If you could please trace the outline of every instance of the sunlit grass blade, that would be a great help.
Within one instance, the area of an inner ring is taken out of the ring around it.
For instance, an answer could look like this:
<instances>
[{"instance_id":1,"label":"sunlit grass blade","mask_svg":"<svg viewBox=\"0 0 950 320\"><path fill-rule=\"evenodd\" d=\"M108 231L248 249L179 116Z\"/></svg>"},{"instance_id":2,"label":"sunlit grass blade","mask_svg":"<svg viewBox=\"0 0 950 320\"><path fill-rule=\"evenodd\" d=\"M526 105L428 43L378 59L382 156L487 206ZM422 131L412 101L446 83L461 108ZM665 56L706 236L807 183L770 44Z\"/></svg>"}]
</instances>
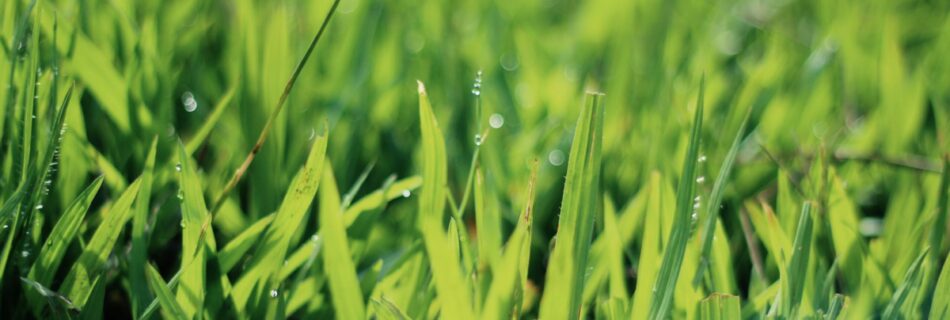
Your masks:
<instances>
[{"instance_id":1,"label":"sunlit grass blade","mask_svg":"<svg viewBox=\"0 0 950 320\"><path fill-rule=\"evenodd\" d=\"M371 302L372 306L374 306L376 318L377 317L382 320L407 320L412 318L407 315L397 306L395 304L384 297L380 299L372 299Z\"/></svg>"},{"instance_id":2,"label":"sunlit grass blade","mask_svg":"<svg viewBox=\"0 0 950 320\"><path fill-rule=\"evenodd\" d=\"M699 308L699 319L706 320L719 320L742 319L741 314L740 301L738 296L727 295L716 293L714 293L701 302Z\"/></svg>"},{"instance_id":3,"label":"sunlit grass blade","mask_svg":"<svg viewBox=\"0 0 950 320\"><path fill-rule=\"evenodd\" d=\"M306 218L313 199L317 192L324 167L327 147L327 129L325 128L320 136L316 137L305 164L295 177L278 209L272 222L263 236L259 241L253 257L241 279L236 283L231 293L232 300L238 312L243 313L258 302L279 294L279 284L275 282L290 245L292 235ZM251 309L252 313L264 311Z\"/></svg>"},{"instance_id":4,"label":"sunlit grass blade","mask_svg":"<svg viewBox=\"0 0 950 320\"><path fill-rule=\"evenodd\" d=\"M473 318L471 291L465 280L458 260L452 259L451 248L445 240L447 236L443 225L446 196L445 191L447 180L447 164L444 138L430 103L423 83L419 81L418 85L419 101L419 112L422 141L422 158L423 180L419 203L419 214L416 218L418 228L422 235L437 293L442 304L442 317L463 320Z\"/></svg>"},{"instance_id":5,"label":"sunlit grass blade","mask_svg":"<svg viewBox=\"0 0 950 320\"><path fill-rule=\"evenodd\" d=\"M222 272L228 273L245 255L254 245L263 232L268 228L275 215L271 214L260 219L251 225L225 245L217 254L218 262Z\"/></svg>"},{"instance_id":6,"label":"sunlit grass blade","mask_svg":"<svg viewBox=\"0 0 950 320\"><path fill-rule=\"evenodd\" d=\"M672 306L673 293L685 253L686 245L690 235L691 214L696 175L696 164L702 129L705 83L703 79L700 84L699 96L696 105L695 115L682 171L676 194L676 213L673 219L673 227L664 251L663 259L655 285L656 294L650 309L650 319L665 319Z\"/></svg>"},{"instance_id":7,"label":"sunlit grass blade","mask_svg":"<svg viewBox=\"0 0 950 320\"><path fill-rule=\"evenodd\" d=\"M142 181L137 178L119 197L113 204L91 239L86 245L84 250L68 274L60 287L59 291L68 297L76 307L82 309L93 290L95 282L101 275L102 269L125 224L132 217L131 206L137 195Z\"/></svg>"},{"instance_id":8,"label":"sunlit grass blade","mask_svg":"<svg viewBox=\"0 0 950 320\"><path fill-rule=\"evenodd\" d=\"M181 283L176 292L176 297L182 309L189 318L193 317L203 308L206 294L206 271L209 248L214 251L212 230L203 226L209 215L204 196L202 184L198 176L196 167L182 144L178 142L178 162L175 166L179 176L179 185L178 196L181 208L182 252L181 269L182 267ZM211 236L202 236L203 232Z\"/></svg>"},{"instance_id":9,"label":"sunlit grass blade","mask_svg":"<svg viewBox=\"0 0 950 320\"><path fill-rule=\"evenodd\" d=\"M567 174L558 226L557 238L547 271L545 293L542 297L540 308L540 319L563 319L580 317L579 313L594 220L597 212L602 205L600 190L601 158L603 135L604 110L603 103L604 95L600 93L588 93L576 126L568 163Z\"/></svg>"},{"instance_id":10,"label":"sunlit grass blade","mask_svg":"<svg viewBox=\"0 0 950 320\"><path fill-rule=\"evenodd\" d=\"M155 294L161 308L162 313L166 319L173 319L182 320L189 319L176 299L174 295L168 287L158 271L157 271L153 265L149 264L146 271L146 277L148 281L148 285Z\"/></svg>"},{"instance_id":11,"label":"sunlit grass blade","mask_svg":"<svg viewBox=\"0 0 950 320\"><path fill-rule=\"evenodd\" d=\"M346 231L342 216L344 208L350 200L344 200L344 204L335 210L322 210L319 214L319 232L324 242L324 255L323 259L332 299L337 317L348 319L365 319L365 310L359 283L356 273L356 268L351 258ZM332 175L331 171L327 170L324 174ZM348 198L352 200L352 193Z\"/></svg>"},{"instance_id":12,"label":"sunlit grass blade","mask_svg":"<svg viewBox=\"0 0 950 320\"><path fill-rule=\"evenodd\" d=\"M936 282L933 293L933 298L929 314L931 318L940 319L950 317L950 256L948 256L944 262L938 279Z\"/></svg>"}]
</instances>

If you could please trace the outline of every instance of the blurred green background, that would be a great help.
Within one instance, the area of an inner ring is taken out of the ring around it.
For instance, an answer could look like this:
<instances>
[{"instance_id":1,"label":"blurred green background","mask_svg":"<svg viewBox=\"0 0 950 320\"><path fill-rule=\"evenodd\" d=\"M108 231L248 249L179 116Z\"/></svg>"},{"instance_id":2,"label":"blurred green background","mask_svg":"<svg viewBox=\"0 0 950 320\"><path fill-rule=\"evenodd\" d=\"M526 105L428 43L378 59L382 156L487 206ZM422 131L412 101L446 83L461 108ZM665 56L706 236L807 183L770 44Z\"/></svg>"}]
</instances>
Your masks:
<instances>
[{"instance_id":1,"label":"blurred green background","mask_svg":"<svg viewBox=\"0 0 950 320\"><path fill-rule=\"evenodd\" d=\"M700 80L705 76L706 92L701 152L708 157L700 172L714 178L745 113L751 109L753 130L740 151L736 172L726 190L722 218L733 255L740 294L747 294L751 268L737 213L746 202L774 201L781 171L796 185L804 183L815 159L826 159L835 169L871 247L899 279L908 263L886 259L922 251L922 245L897 233L896 221L923 221L933 213L942 155L950 149L950 2L938 0L836 1L809 0L671 1L651 0L387 1L341 0L327 31L302 73L260 154L214 221L221 244L276 208L296 171L303 164L315 133L329 126L329 158L341 190L348 190L371 162L375 164L360 195L377 188L391 175L403 178L421 173L416 80L424 81L446 139L449 162L449 190L460 199L475 146L476 134L503 121L481 145L481 163L493 204L507 221L504 229L510 230L523 204L532 160L540 159L530 280L542 289L549 241L555 232L571 138L585 91L606 92L602 189L608 202L621 209L648 184L651 172L661 172L666 183L675 184L684 156ZM112 198L142 171L151 140L158 137L158 174L152 193L150 256L164 272L176 269L180 249L176 242L180 217L174 169L178 139L189 144L207 122L216 121L206 141L194 153L208 200L215 198L254 144L294 68L331 5L330 1L128 0L39 1L33 14L40 22L40 47L21 48L12 43L14 27L29 1L7 0L0 4L3 47L0 75L10 74L10 53L26 50L54 50L62 65L54 68L53 54L44 54L39 72L44 80L62 74L78 84L67 117L58 178L45 208L59 212L96 176L103 173ZM411 231L417 201L398 199L372 224L373 238L357 268L362 270L380 258L392 258L417 240ZM120 275L107 296L107 305L122 306L127 300ZM472 88L478 70L482 71L480 114ZM52 115L44 93L37 113ZM316 229L315 214L304 228L308 235ZM4 110L7 132L13 122L11 110ZM2 174L11 175L13 164L5 161ZM711 182L698 190L708 194ZM0 93L5 102L11 91Z\"/></svg>"}]
</instances>

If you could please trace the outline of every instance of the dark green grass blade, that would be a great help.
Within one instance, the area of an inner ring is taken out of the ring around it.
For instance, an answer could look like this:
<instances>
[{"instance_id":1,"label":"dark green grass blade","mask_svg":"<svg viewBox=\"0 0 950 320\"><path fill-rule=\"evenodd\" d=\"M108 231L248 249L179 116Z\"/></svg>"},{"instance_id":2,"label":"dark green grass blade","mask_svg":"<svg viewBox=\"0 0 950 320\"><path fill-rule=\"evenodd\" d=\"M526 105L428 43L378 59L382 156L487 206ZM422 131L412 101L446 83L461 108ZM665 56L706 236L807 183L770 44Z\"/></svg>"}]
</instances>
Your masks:
<instances>
[{"instance_id":1,"label":"dark green grass blade","mask_svg":"<svg viewBox=\"0 0 950 320\"><path fill-rule=\"evenodd\" d=\"M602 204L600 189L600 176L604 113L603 101L604 95L599 93L588 93L585 105L578 120L570 152L556 242L547 271L545 293L542 297L540 315L542 319L558 319L577 318L579 314L594 220Z\"/></svg>"},{"instance_id":2,"label":"dark green grass blade","mask_svg":"<svg viewBox=\"0 0 950 320\"><path fill-rule=\"evenodd\" d=\"M705 80L701 80L694 120L680 182L677 188L676 199L676 214L674 218L672 230L665 248L662 263L654 287L655 293L653 302L650 308L650 319L665 319L672 306L674 290L684 256L687 242L689 238L691 213L696 174L696 164L702 127Z\"/></svg>"}]
</instances>

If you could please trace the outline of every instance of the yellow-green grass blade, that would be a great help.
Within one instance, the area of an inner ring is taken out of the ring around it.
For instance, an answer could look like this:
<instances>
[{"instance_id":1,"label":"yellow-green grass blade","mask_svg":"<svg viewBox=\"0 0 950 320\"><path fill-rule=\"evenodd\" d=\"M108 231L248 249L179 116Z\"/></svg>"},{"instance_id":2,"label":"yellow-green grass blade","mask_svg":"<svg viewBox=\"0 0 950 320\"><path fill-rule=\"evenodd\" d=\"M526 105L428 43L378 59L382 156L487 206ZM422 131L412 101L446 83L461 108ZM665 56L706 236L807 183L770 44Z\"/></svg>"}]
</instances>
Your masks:
<instances>
[{"instance_id":1,"label":"yellow-green grass blade","mask_svg":"<svg viewBox=\"0 0 950 320\"><path fill-rule=\"evenodd\" d=\"M495 273L492 269L502 249L501 218L496 206L493 206L492 195L485 195L487 186L484 180L484 175L481 168L477 168L475 174L474 193L475 218L477 230L476 242L478 251L478 260L475 271L477 275L477 287L476 298L479 302L475 307L480 307L485 296L488 292Z\"/></svg>"},{"instance_id":2,"label":"yellow-green grass blade","mask_svg":"<svg viewBox=\"0 0 950 320\"><path fill-rule=\"evenodd\" d=\"M420 124L422 139L422 157L423 181L419 204L419 214L417 218L417 226L422 235L438 296L442 306L441 313L443 318L464 320L474 318L472 294L467 281L465 281L459 261L452 258L452 248L445 240L447 236L443 225L446 196L445 189L447 182L447 164L444 138L430 103L423 82L418 82Z\"/></svg>"},{"instance_id":3,"label":"yellow-green grass blade","mask_svg":"<svg viewBox=\"0 0 950 320\"><path fill-rule=\"evenodd\" d=\"M132 214L131 206L137 195L142 181L137 178L119 197L111 207L91 239L86 245L78 260L74 264L60 287L59 291L69 298L76 307L82 309L93 290L95 282L101 275L102 269L118 238L126 222L130 219Z\"/></svg>"},{"instance_id":4,"label":"yellow-green grass blade","mask_svg":"<svg viewBox=\"0 0 950 320\"><path fill-rule=\"evenodd\" d=\"M394 182L388 187L374 191L368 194L348 207L343 215L344 220L347 227L351 227L356 220L360 217L362 213L376 209L384 206L387 202L400 197L405 197L409 195L422 184L422 178L418 176L412 176Z\"/></svg>"},{"instance_id":5,"label":"yellow-green grass blade","mask_svg":"<svg viewBox=\"0 0 950 320\"><path fill-rule=\"evenodd\" d=\"M148 264L146 274L149 286L156 296L161 308L161 311L165 319L169 319L184 320L189 318L186 314L176 298L167 285L160 274L153 265Z\"/></svg>"},{"instance_id":6,"label":"yellow-green grass blade","mask_svg":"<svg viewBox=\"0 0 950 320\"><path fill-rule=\"evenodd\" d=\"M359 283L356 273L356 268L351 258L346 231L342 216L344 207L338 206L337 210L322 210L319 214L319 232L324 242L323 253L324 268L327 276L333 304L338 318L353 319L365 319L365 310ZM325 175L332 175L328 165Z\"/></svg>"},{"instance_id":7,"label":"yellow-green grass blade","mask_svg":"<svg viewBox=\"0 0 950 320\"><path fill-rule=\"evenodd\" d=\"M742 319L741 315L740 300L738 296L717 293L713 293L708 297L700 302L699 310L700 308L699 319L704 320L720 320Z\"/></svg>"},{"instance_id":8,"label":"yellow-green grass blade","mask_svg":"<svg viewBox=\"0 0 950 320\"><path fill-rule=\"evenodd\" d=\"M207 285L206 273L209 250L214 251L212 228L204 226L209 214L204 197L202 185L194 163L182 144L178 142L178 163L176 167L179 177L179 189L178 194L181 209L182 247L182 254L181 267L182 271L181 280L176 292L176 297L182 309L189 318L193 317L204 308ZM202 236L206 233L211 236Z\"/></svg>"},{"instance_id":9,"label":"yellow-green grass blade","mask_svg":"<svg viewBox=\"0 0 950 320\"><path fill-rule=\"evenodd\" d=\"M650 319L665 319L672 307L673 293L686 250L686 245L690 235L691 214L696 175L696 166L702 126L705 80L701 80L694 120L682 172L676 194L676 213L674 217L673 226L667 245L664 249L663 259L655 285L656 295L650 308Z\"/></svg>"},{"instance_id":10,"label":"yellow-green grass blade","mask_svg":"<svg viewBox=\"0 0 950 320\"><path fill-rule=\"evenodd\" d=\"M408 315L392 302L385 297L381 297L380 299L372 299L371 303L375 310L375 314L379 319L384 320L406 320L411 319Z\"/></svg>"},{"instance_id":11,"label":"yellow-green grass blade","mask_svg":"<svg viewBox=\"0 0 950 320\"><path fill-rule=\"evenodd\" d=\"M51 231L42 248L27 277L38 284L46 287L50 286L62 259L68 247L75 237L92 202L102 184L103 178L100 176L82 192L64 212ZM27 298L33 302L34 312L41 306L35 298L39 298L34 294L28 294Z\"/></svg>"},{"instance_id":12,"label":"yellow-green grass blade","mask_svg":"<svg viewBox=\"0 0 950 320\"><path fill-rule=\"evenodd\" d=\"M236 309L239 313L264 311L251 309L260 299L269 299L272 295L279 294L279 284L271 282L279 275L282 264L289 248L292 235L306 218L310 206L317 191L325 163L327 144L327 129L314 141L305 164L295 177L277 211L273 221L258 244L252 259L247 270L231 291L232 300Z\"/></svg>"},{"instance_id":13,"label":"yellow-green grass blade","mask_svg":"<svg viewBox=\"0 0 950 320\"><path fill-rule=\"evenodd\" d=\"M931 318L940 319L947 318L950 314L950 256L948 256L944 262L933 292L933 298L929 314Z\"/></svg>"},{"instance_id":14,"label":"yellow-green grass blade","mask_svg":"<svg viewBox=\"0 0 950 320\"><path fill-rule=\"evenodd\" d=\"M542 297L539 316L543 319L563 319L579 317L587 263L593 228L594 218L602 205L600 190L601 153L603 147L604 95L600 93L588 93L585 104L577 123L568 161L567 174L557 232L555 245L547 271L545 293Z\"/></svg>"},{"instance_id":15,"label":"yellow-green grass blade","mask_svg":"<svg viewBox=\"0 0 950 320\"><path fill-rule=\"evenodd\" d=\"M233 267L236 266L245 255L254 245L262 233L268 228L275 215L271 214L261 218L235 237L229 242L218 252L216 257L222 272L225 273L230 272Z\"/></svg>"}]
</instances>

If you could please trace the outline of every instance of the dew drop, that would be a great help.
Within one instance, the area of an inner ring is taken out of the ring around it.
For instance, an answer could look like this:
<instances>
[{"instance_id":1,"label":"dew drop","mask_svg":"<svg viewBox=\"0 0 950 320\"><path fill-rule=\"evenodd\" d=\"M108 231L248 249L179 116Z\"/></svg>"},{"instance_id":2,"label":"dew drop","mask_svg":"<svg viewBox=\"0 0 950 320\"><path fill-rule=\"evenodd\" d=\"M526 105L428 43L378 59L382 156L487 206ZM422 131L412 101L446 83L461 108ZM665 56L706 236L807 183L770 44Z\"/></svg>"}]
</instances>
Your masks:
<instances>
[{"instance_id":1,"label":"dew drop","mask_svg":"<svg viewBox=\"0 0 950 320\"><path fill-rule=\"evenodd\" d=\"M548 155L548 160L550 164L556 166L560 166L564 163L565 159L565 155L564 154L561 150L557 149L551 151Z\"/></svg>"},{"instance_id":2,"label":"dew drop","mask_svg":"<svg viewBox=\"0 0 950 320\"><path fill-rule=\"evenodd\" d=\"M700 176L696 178L696 182L699 184L701 184L705 182L705 178L704 176Z\"/></svg>"},{"instance_id":3,"label":"dew drop","mask_svg":"<svg viewBox=\"0 0 950 320\"><path fill-rule=\"evenodd\" d=\"M480 89L476 88L473 88L471 92L472 94L476 96L480 96Z\"/></svg>"},{"instance_id":4,"label":"dew drop","mask_svg":"<svg viewBox=\"0 0 950 320\"><path fill-rule=\"evenodd\" d=\"M182 170L182 165L183 164L180 163L176 164L175 169L177 172L181 172Z\"/></svg>"},{"instance_id":5,"label":"dew drop","mask_svg":"<svg viewBox=\"0 0 950 320\"><path fill-rule=\"evenodd\" d=\"M36 211L37 210L40 210L44 208L44 205L43 204L39 204L35 206Z\"/></svg>"},{"instance_id":6,"label":"dew drop","mask_svg":"<svg viewBox=\"0 0 950 320\"><path fill-rule=\"evenodd\" d=\"M489 123L491 127L496 129L501 128L504 124L504 118L501 114L495 113L491 115L489 119Z\"/></svg>"},{"instance_id":7,"label":"dew drop","mask_svg":"<svg viewBox=\"0 0 950 320\"><path fill-rule=\"evenodd\" d=\"M22 257L24 258L28 257L30 253L29 252L28 250L23 250L21 253Z\"/></svg>"},{"instance_id":8,"label":"dew drop","mask_svg":"<svg viewBox=\"0 0 950 320\"><path fill-rule=\"evenodd\" d=\"M701 196L697 196L694 198L694 202L700 202L702 197Z\"/></svg>"},{"instance_id":9,"label":"dew drop","mask_svg":"<svg viewBox=\"0 0 950 320\"><path fill-rule=\"evenodd\" d=\"M693 212L692 210L691 219L694 224L698 219L698 212L694 210Z\"/></svg>"},{"instance_id":10,"label":"dew drop","mask_svg":"<svg viewBox=\"0 0 950 320\"><path fill-rule=\"evenodd\" d=\"M183 106L186 112L193 112L197 109L198 105L192 92L186 91L182 96L181 98Z\"/></svg>"},{"instance_id":11,"label":"dew drop","mask_svg":"<svg viewBox=\"0 0 950 320\"><path fill-rule=\"evenodd\" d=\"M707 161L707 157L704 155L700 155L698 159L698 162L702 163Z\"/></svg>"},{"instance_id":12,"label":"dew drop","mask_svg":"<svg viewBox=\"0 0 950 320\"><path fill-rule=\"evenodd\" d=\"M406 198L410 197L411 193L410 190L406 189L407 190L403 190L401 194L402 194L402 197Z\"/></svg>"},{"instance_id":13,"label":"dew drop","mask_svg":"<svg viewBox=\"0 0 950 320\"><path fill-rule=\"evenodd\" d=\"M177 198L180 199L184 199L184 195L183 191L179 189L178 193L177 194Z\"/></svg>"},{"instance_id":14,"label":"dew drop","mask_svg":"<svg viewBox=\"0 0 950 320\"><path fill-rule=\"evenodd\" d=\"M699 209L701 206L700 202L695 202L693 206L694 209Z\"/></svg>"},{"instance_id":15,"label":"dew drop","mask_svg":"<svg viewBox=\"0 0 950 320\"><path fill-rule=\"evenodd\" d=\"M474 138L474 142L476 146L480 146L481 145L483 141L482 140L482 136L480 134L476 134Z\"/></svg>"},{"instance_id":16,"label":"dew drop","mask_svg":"<svg viewBox=\"0 0 950 320\"><path fill-rule=\"evenodd\" d=\"M270 297L273 298L277 298L279 294L278 290L274 289L270 291Z\"/></svg>"}]
</instances>

